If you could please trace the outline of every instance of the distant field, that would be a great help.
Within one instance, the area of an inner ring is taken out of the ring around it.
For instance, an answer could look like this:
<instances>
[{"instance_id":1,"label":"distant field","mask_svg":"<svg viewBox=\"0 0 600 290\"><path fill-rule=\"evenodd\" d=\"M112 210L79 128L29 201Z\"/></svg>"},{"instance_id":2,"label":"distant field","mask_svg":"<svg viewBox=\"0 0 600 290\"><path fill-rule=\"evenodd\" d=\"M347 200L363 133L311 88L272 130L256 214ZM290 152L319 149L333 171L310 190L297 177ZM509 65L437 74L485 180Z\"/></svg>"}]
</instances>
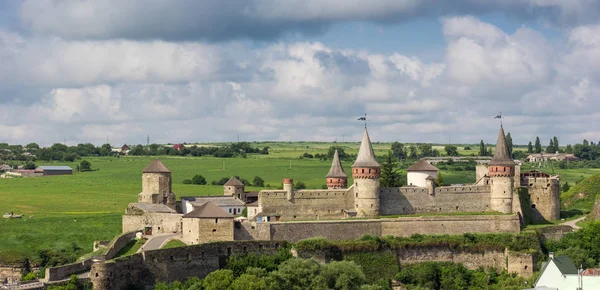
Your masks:
<instances>
[{"instance_id":1,"label":"distant field","mask_svg":"<svg viewBox=\"0 0 600 290\"><path fill-rule=\"evenodd\" d=\"M43 249L70 250L74 247L81 247L80 252L91 252L93 240L110 239L121 232L121 216L128 203L136 201L141 188L141 170L151 162L151 157L128 157L118 158L109 157L99 158L86 158L97 171L78 173L68 176L52 176L32 178L0 179L0 213L11 211L17 214L24 213L26 219L0 219L0 263L16 261L24 258L37 256L36 252ZM333 143L291 143L279 142L275 143L251 143L257 147L271 146L269 155L250 155L246 158L182 157L160 157L164 164L172 170L173 190L178 196L220 195L223 191L222 186L211 186L183 185L182 180L191 178L196 174L202 174L208 182L235 175L252 181L255 175L262 177L272 187L280 186L282 179L288 177L304 182L308 188L321 188L325 183L325 178L330 166L330 161L321 161L317 159L298 159L304 152L324 154ZM445 183L453 184L472 183L475 179L475 171L442 171ZM583 169L579 170L554 170L571 183L600 170ZM375 153L380 156L386 154L391 143L374 143ZM336 143L345 148L346 153L357 154L359 143ZM75 168L78 163L51 163L37 162L37 165L68 165ZM349 173L352 161L343 161L343 166ZM248 187L249 191L257 191L262 188ZM443 145L438 150L443 153Z\"/></svg>"}]
</instances>

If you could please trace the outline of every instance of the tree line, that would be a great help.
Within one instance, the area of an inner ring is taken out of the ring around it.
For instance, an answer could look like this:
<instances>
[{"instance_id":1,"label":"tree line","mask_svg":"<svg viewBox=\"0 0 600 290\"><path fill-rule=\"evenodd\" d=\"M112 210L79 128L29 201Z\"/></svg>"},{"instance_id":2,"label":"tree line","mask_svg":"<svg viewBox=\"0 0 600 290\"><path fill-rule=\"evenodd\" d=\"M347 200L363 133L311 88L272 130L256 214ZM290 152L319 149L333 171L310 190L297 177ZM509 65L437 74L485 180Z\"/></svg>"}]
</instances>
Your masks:
<instances>
[{"instance_id":1,"label":"tree line","mask_svg":"<svg viewBox=\"0 0 600 290\"><path fill-rule=\"evenodd\" d=\"M119 150L113 152L113 147L107 143L100 146L96 146L90 143L84 143L73 146L67 146L60 143L56 143L51 146L46 148L41 148L37 143L31 143L24 146L20 145L10 145L6 143L0 143L0 160L31 161L39 160L50 161L61 161L72 162L83 157L90 156L119 156L124 153ZM158 156L162 155L181 156L203 156L226 157L234 157L238 156L245 157L249 154L269 154L269 147L257 148L252 146L247 142L239 142L220 147L214 146L184 146L178 149L171 146L165 146L157 144L128 146L124 145L129 150L128 154L136 156Z\"/></svg>"}]
</instances>

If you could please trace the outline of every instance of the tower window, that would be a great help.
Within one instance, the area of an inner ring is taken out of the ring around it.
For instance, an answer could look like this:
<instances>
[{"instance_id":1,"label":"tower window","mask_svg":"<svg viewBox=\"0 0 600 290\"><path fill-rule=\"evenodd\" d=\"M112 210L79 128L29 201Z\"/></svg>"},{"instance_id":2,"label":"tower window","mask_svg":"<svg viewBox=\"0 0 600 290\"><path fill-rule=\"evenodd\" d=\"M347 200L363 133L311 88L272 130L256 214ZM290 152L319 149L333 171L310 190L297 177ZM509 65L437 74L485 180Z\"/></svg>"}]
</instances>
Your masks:
<instances>
[{"instance_id":1,"label":"tower window","mask_svg":"<svg viewBox=\"0 0 600 290\"><path fill-rule=\"evenodd\" d=\"M215 223L218 223L218 218L215 218Z\"/></svg>"},{"instance_id":2,"label":"tower window","mask_svg":"<svg viewBox=\"0 0 600 290\"><path fill-rule=\"evenodd\" d=\"M531 207L531 208L535 209L536 208L536 204L532 204Z\"/></svg>"},{"instance_id":3,"label":"tower window","mask_svg":"<svg viewBox=\"0 0 600 290\"><path fill-rule=\"evenodd\" d=\"M362 173L364 173L364 169L362 169Z\"/></svg>"}]
</instances>

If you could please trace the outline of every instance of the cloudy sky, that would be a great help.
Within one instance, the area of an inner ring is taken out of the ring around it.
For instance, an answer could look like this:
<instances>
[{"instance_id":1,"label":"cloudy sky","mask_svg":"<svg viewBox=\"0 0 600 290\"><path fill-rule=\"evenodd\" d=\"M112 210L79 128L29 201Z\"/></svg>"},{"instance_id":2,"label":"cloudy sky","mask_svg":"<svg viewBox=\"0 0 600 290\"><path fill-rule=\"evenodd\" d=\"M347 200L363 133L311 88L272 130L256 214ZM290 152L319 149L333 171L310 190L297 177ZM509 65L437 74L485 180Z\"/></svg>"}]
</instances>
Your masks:
<instances>
[{"instance_id":1,"label":"cloudy sky","mask_svg":"<svg viewBox=\"0 0 600 290\"><path fill-rule=\"evenodd\" d=\"M505 129L511 133L516 143L525 144L539 135L543 143L556 134L563 144L600 139L600 1L592 0L378 0L228 0L127 0L17 0L0 2L0 142L19 143L91 142L121 144L144 143L147 135L156 143L230 141L279 140L360 141L362 124L355 119L367 112L372 141L476 143L480 140L495 143L499 122L492 118L502 111Z\"/></svg>"}]
</instances>

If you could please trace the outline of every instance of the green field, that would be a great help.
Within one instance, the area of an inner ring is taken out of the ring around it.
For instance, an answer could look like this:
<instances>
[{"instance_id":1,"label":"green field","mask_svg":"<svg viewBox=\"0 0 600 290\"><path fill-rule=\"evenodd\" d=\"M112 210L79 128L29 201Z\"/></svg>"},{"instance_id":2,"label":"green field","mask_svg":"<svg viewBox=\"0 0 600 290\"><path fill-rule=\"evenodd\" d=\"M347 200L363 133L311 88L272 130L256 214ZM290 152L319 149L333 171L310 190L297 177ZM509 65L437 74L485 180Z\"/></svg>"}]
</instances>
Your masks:
<instances>
[{"instance_id":1,"label":"green field","mask_svg":"<svg viewBox=\"0 0 600 290\"><path fill-rule=\"evenodd\" d=\"M93 240L108 240L121 232L121 216L128 203L137 201L137 195L141 190L141 170L151 162L151 157L99 157L87 159L97 171L78 173L66 176L51 176L31 178L0 179L0 212L24 213L24 219L0 219L0 264L21 261L26 258L39 261L39 250L52 250L82 254L91 251ZM283 178L291 176L296 182L302 181L310 188L321 188L325 183L325 178L331 162L314 159L298 159L304 152L325 154L332 143L297 142L293 143L251 143L255 146L270 146L270 155L250 155L246 158L180 157L160 157L164 164L172 170L173 190L178 196L220 195L223 191L223 186L201 185L185 185L182 180L191 178L196 174L202 174L208 182L236 175L251 181L256 176L260 176L273 188L279 187ZM442 171L445 183L450 184L471 183L475 181L475 171ZM555 170L571 183L600 171L591 169ZM376 154L381 157L389 149L390 143L374 143ZM356 154L359 143L336 143L344 147L347 153ZM50 163L38 162L37 165L68 165L75 168L78 163ZM352 162L343 161L343 165L348 173ZM248 191L257 191L263 188L247 187ZM411 164L415 161L403 161Z\"/></svg>"}]
</instances>

